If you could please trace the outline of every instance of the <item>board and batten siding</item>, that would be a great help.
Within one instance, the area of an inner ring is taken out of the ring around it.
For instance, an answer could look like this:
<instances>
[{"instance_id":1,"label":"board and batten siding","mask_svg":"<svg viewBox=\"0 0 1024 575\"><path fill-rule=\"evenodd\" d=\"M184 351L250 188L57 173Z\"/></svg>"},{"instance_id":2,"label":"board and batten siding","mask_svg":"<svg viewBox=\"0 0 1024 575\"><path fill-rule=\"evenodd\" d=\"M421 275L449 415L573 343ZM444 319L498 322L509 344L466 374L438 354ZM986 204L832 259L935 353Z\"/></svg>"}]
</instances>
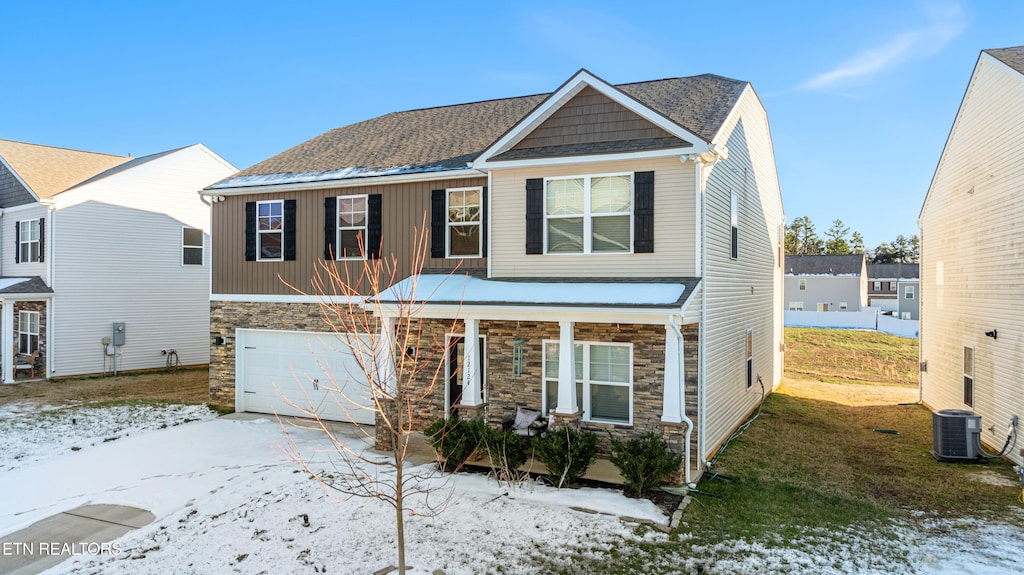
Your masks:
<instances>
[{"instance_id":1,"label":"board and batten siding","mask_svg":"<svg viewBox=\"0 0 1024 575\"><path fill-rule=\"evenodd\" d=\"M50 322L53 376L102 372L104 367L102 339L111 335L112 322L126 322L126 340L117 369L126 370L163 367L166 362L162 349L175 349L182 365L209 363L209 289L210 267L209 207L200 201L198 190L235 172L235 168L202 146L197 144L56 196L53 220L54 262L54 295ZM204 229L204 265L182 265L182 226Z\"/></svg>"},{"instance_id":2,"label":"board and batten siding","mask_svg":"<svg viewBox=\"0 0 1024 575\"><path fill-rule=\"evenodd\" d=\"M491 222L492 246L490 252L491 276L498 278L525 277L692 277L699 275L696 265L696 222L695 170L692 162L683 163L677 158L656 159L507 169L495 169L492 173L491 205L493 214ZM533 178L643 172L654 171L654 253L633 254L541 254L529 255L525 254L526 236L526 180Z\"/></svg>"},{"instance_id":3,"label":"board and batten siding","mask_svg":"<svg viewBox=\"0 0 1024 575\"><path fill-rule=\"evenodd\" d=\"M48 220L48 208L38 203L32 203L17 208L6 210L0 220L0 261L0 274L6 277L21 277L40 276L43 281L48 283L48 265L45 259L44 251L44 262L24 262L16 263L18 246L16 228L19 221L37 219ZM44 234L49 235L50 229L43 229ZM47 221L43 228L48 228L51 222ZM43 250L47 249L44 241Z\"/></svg>"},{"instance_id":4,"label":"board and batten siding","mask_svg":"<svg viewBox=\"0 0 1024 575\"><path fill-rule=\"evenodd\" d=\"M705 379L700 389L704 406L702 433L703 457L709 458L751 411L755 409L761 397L761 389L756 380L758 374L762 377L766 393L771 392L781 378L782 360L782 262L778 251L780 227L784 217L767 117L754 92L748 88L715 141L728 149L728 158L715 166L708 177L705 189L706 245L706 276L702 284L706 294L706 318L702 340L705 347ZM731 192L739 193L739 258L731 259ZM746 329L753 329L753 385L746 389Z\"/></svg>"},{"instance_id":5,"label":"board and batten siding","mask_svg":"<svg viewBox=\"0 0 1024 575\"><path fill-rule=\"evenodd\" d=\"M309 294L315 293L311 281L324 257L325 198L367 194L382 194L382 257L389 258L393 255L397 258L396 282L410 275L416 232L426 224L427 232L425 268L453 268L457 266L461 269L486 268L486 258L430 258L431 190L487 186L487 179L483 177L366 186L229 196L214 205L213 218L215 262L212 294L248 294L300 295L296 289ZM291 261L245 261L245 202L296 199L296 259ZM338 261L340 275L345 278L345 267L352 278L359 278L363 261ZM364 284L360 291L369 293Z\"/></svg>"},{"instance_id":6,"label":"board and batten siding","mask_svg":"<svg viewBox=\"0 0 1024 575\"><path fill-rule=\"evenodd\" d=\"M1021 287L1024 283L1024 204L1021 194L1024 189L1024 77L982 53L947 142L921 214L921 287L920 291L921 359L928 367L921 373L922 399L930 409L971 409L983 417L981 440L993 450L1001 448L1012 416L1024 416L1024 386L1021 382L1024 364L1024 308L1021 304ZM963 399L963 346L975 347L974 406L965 406ZM1016 463L1023 463L1019 445L1009 455ZM997 329L997 339L984 335Z\"/></svg>"}]
</instances>

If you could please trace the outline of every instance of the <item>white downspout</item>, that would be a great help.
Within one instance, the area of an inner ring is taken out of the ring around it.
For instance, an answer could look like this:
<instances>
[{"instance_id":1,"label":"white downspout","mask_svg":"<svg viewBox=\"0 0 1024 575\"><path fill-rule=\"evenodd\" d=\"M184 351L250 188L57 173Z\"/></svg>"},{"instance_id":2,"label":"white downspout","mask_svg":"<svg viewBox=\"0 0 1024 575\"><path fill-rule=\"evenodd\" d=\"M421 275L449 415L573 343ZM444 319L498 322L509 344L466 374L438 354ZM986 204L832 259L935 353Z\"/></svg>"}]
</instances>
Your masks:
<instances>
[{"instance_id":1,"label":"white downspout","mask_svg":"<svg viewBox=\"0 0 1024 575\"><path fill-rule=\"evenodd\" d=\"M691 473L691 468L690 464L692 455L690 446L692 431L694 426L693 421L686 415L686 403L684 349L685 341L679 327L673 318L668 322L678 340L677 352L679 356L678 363L681 409L680 418L686 423L687 427L685 435L685 453L684 457L685 467L685 481L688 486L692 486Z\"/></svg>"},{"instance_id":2,"label":"white downspout","mask_svg":"<svg viewBox=\"0 0 1024 575\"><path fill-rule=\"evenodd\" d=\"M493 234L492 219L491 214L494 210L493 203L493 191L492 173L489 169L487 172L487 190L486 194L487 210L485 216L487 219L487 235L484 239L487 249L487 277L489 280L492 276L492 259L494 246L491 240Z\"/></svg>"},{"instance_id":3,"label":"white downspout","mask_svg":"<svg viewBox=\"0 0 1024 575\"><path fill-rule=\"evenodd\" d=\"M699 275L701 279L701 317L699 331L699 376L697 392L698 400L698 457L703 460L703 456L705 452L706 418L706 355L707 341L706 337L707 313L707 294L708 288L707 273L707 244L706 215L706 200L703 188L702 161L696 154L693 158L695 166L696 189L699 196L699 202L700 248Z\"/></svg>"}]
</instances>

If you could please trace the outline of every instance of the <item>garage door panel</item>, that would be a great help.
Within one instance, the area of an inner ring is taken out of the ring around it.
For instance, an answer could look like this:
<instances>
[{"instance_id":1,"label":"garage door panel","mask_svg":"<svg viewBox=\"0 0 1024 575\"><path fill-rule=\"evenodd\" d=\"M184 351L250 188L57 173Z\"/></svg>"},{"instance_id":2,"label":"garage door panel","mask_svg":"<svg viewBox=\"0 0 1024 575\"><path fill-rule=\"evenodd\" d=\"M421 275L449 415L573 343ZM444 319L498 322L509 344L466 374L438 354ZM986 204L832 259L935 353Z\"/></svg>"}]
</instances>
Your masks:
<instances>
[{"instance_id":1,"label":"garage door panel","mask_svg":"<svg viewBox=\"0 0 1024 575\"><path fill-rule=\"evenodd\" d=\"M246 330L238 330L242 351L240 370L240 410L254 412L288 415L304 415L292 403L305 408L313 407L322 419L373 424L374 418L365 377L347 345L335 335L314 333ZM341 392L332 391L336 386Z\"/></svg>"}]
</instances>

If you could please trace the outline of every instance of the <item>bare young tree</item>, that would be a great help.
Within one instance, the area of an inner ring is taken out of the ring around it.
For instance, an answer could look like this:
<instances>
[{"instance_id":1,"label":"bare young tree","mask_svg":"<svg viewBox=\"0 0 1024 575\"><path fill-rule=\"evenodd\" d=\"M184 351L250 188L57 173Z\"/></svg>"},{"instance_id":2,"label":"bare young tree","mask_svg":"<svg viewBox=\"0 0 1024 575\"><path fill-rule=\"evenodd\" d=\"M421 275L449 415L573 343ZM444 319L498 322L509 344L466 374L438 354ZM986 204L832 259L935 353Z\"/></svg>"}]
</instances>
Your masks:
<instances>
[{"instance_id":1,"label":"bare young tree","mask_svg":"<svg viewBox=\"0 0 1024 575\"><path fill-rule=\"evenodd\" d=\"M332 499L345 500L353 497L378 499L390 505L395 511L398 573L405 572L405 513L432 516L442 512L451 499L453 488L445 481L436 481L437 470L414 473L404 469L415 428L419 429L444 381L446 342L426 335L418 310L431 294L416 294L416 279L424 267L428 246L425 222L415 235L409 288L385 305L375 296L404 277L394 256L363 260L358 276L332 261L320 262L312 282L314 295L319 301L323 319L332 331L323 337L337 346L331 351L350 354L356 366L353 373L331 373L325 357L316 360L330 381L317 383L346 414L369 409L375 421L375 426L352 424L364 437L363 441L348 440L338 434L335 422L321 419L322 408L308 397L295 402L281 395L283 400L304 415L298 418L278 418L286 437L284 448L286 456L322 484ZM306 458L289 432L293 428L322 432L330 442L328 471Z\"/></svg>"}]
</instances>

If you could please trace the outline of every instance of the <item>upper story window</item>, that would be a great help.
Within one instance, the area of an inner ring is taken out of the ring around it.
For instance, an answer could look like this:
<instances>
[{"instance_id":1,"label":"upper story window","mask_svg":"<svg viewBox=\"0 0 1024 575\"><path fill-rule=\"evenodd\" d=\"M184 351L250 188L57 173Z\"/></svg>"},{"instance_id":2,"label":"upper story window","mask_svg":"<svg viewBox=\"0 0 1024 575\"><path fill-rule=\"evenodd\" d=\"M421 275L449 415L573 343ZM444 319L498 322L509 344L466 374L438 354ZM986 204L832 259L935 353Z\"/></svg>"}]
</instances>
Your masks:
<instances>
[{"instance_id":1,"label":"upper story window","mask_svg":"<svg viewBox=\"0 0 1024 575\"><path fill-rule=\"evenodd\" d=\"M904 286L905 299L909 300L914 299L915 295L915 291L914 286L910 285L906 285L908 286Z\"/></svg>"},{"instance_id":2,"label":"upper story window","mask_svg":"<svg viewBox=\"0 0 1024 575\"><path fill-rule=\"evenodd\" d=\"M882 283L879 281L874 281L873 284L873 291L881 291L881 287Z\"/></svg>"},{"instance_id":3,"label":"upper story window","mask_svg":"<svg viewBox=\"0 0 1024 575\"><path fill-rule=\"evenodd\" d=\"M482 257L482 220L483 216L482 203L482 187L458 188L446 190L446 249L447 257Z\"/></svg>"},{"instance_id":4,"label":"upper story window","mask_svg":"<svg viewBox=\"0 0 1024 575\"><path fill-rule=\"evenodd\" d=\"M738 258L738 248L739 216L739 196L737 192L732 192L731 195L730 214L731 236L731 247L730 256L733 260Z\"/></svg>"},{"instance_id":5,"label":"upper story window","mask_svg":"<svg viewBox=\"0 0 1024 575\"><path fill-rule=\"evenodd\" d=\"M274 201L263 201L257 202L257 229L258 235L257 260L266 261L278 261L283 260L283 244L284 228L283 201L278 200Z\"/></svg>"},{"instance_id":6,"label":"upper story window","mask_svg":"<svg viewBox=\"0 0 1024 575\"><path fill-rule=\"evenodd\" d=\"M38 219L18 221L18 257L17 262L21 263L36 262L42 261L41 238L41 220Z\"/></svg>"},{"instance_id":7,"label":"upper story window","mask_svg":"<svg viewBox=\"0 0 1024 575\"><path fill-rule=\"evenodd\" d=\"M630 253L632 244L633 177L630 173L614 175L586 176L563 178L549 178L545 180L545 253Z\"/></svg>"},{"instance_id":8,"label":"upper story window","mask_svg":"<svg viewBox=\"0 0 1024 575\"><path fill-rule=\"evenodd\" d=\"M337 197L337 248L336 259L364 259L364 248L367 237L366 233L367 225L367 195L362 195Z\"/></svg>"},{"instance_id":9,"label":"upper story window","mask_svg":"<svg viewBox=\"0 0 1024 575\"><path fill-rule=\"evenodd\" d=\"M799 279L799 290L806 290L806 279Z\"/></svg>"},{"instance_id":10,"label":"upper story window","mask_svg":"<svg viewBox=\"0 0 1024 575\"><path fill-rule=\"evenodd\" d=\"M204 239L203 230L195 228L182 227L182 265L203 265Z\"/></svg>"}]
</instances>

